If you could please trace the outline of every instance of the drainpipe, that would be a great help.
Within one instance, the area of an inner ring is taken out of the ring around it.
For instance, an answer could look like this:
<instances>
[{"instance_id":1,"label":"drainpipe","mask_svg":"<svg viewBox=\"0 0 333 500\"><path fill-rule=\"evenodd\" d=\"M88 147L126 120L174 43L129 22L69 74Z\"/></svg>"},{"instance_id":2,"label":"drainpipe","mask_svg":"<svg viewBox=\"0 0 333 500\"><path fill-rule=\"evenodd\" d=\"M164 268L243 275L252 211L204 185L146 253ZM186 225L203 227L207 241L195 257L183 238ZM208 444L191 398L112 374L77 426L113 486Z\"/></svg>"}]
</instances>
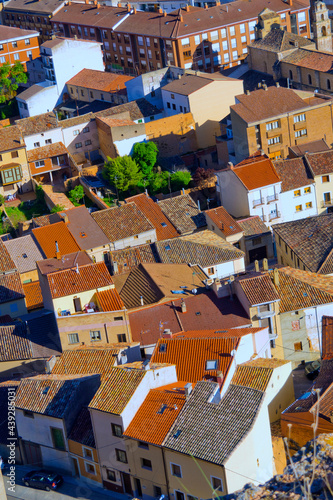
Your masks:
<instances>
[{"instance_id":1,"label":"drainpipe","mask_svg":"<svg viewBox=\"0 0 333 500\"><path fill-rule=\"evenodd\" d=\"M163 463L165 474L166 484L167 490L167 494L169 499L171 498L170 489L170 487L168 477L166 466L164 451L163 447L161 446L162 455Z\"/></svg>"},{"instance_id":2,"label":"drainpipe","mask_svg":"<svg viewBox=\"0 0 333 500\"><path fill-rule=\"evenodd\" d=\"M107 343L109 343L108 333L107 330L107 326L105 322L104 324L105 334Z\"/></svg>"},{"instance_id":3,"label":"drainpipe","mask_svg":"<svg viewBox=\"0 0 333 500\"><path fill-rule=\"evenodd\" d=\"M316 320L318 336L319 346L320 354L322 358L322 349L320 336L319 327L318 316L317 307L315 307Z\"/></svg>"}]
</instances>

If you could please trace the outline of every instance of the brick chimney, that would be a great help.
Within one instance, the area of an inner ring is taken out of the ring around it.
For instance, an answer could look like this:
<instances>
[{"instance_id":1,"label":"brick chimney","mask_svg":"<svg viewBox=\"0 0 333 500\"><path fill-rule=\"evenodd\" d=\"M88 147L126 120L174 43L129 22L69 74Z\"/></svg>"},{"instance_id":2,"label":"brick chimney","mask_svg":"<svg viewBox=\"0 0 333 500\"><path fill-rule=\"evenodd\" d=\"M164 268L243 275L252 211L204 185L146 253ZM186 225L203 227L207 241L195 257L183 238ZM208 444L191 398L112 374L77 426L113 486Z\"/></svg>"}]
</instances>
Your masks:
<instances>
[{"instance_id":1,"label":"brick chimney","mask_svg":"<svg viewBox=\"0 0 333 500\"><path fill-rule=\"evenodd\" d=\"M120 8L122 7L121 2L118 2L117 7Z\"/></svg>"},{"instance_id":2,"label":"brick chimney","mask_svg":"<svg viewBox=\"0 0 333 500\"><path fill-rule=\"evenodd\" d=\"M186 6L186 12L189 12L190 11L190 7L188 3Z\"/></svg>"},{"instance_id":3,"label":"brick chimney","mask_svg":"<svg viewBox=\"0 0 333 500\"><path fill-rule=\"evenodd\" d=\"M167 13L164 9L163 16L166 17L167 17Z\"/></svg>"},{"instance_id":4,"label":"brick chimney","mask_svg":"<svg viewBox=\"0 0 333 500\"><path fill-rule=\"evenodd\" d=\"M183 16L184 15L180 14L179 19L180 22L184 22Z\"/></svg>"},{"instance_id":5,"label":"brick chimney","mask_svg":"<svg viewBox=\"0 0 333 500\"><path fill-rule=\"evenodd\" d=\"M158 12L159 14L163 14L163 9L160 7L159 6Z\"/></svg>"},{"instance_id":6,"label":"brick chimney","mask_svg":"<svg viewBox=\"0 0 333 500\"><path fill-rule=\"evenodd\" d=\"M185 302L184 299L181 299L181 311L182 313L186 313L187 311L187 307Z\"/></svg>"},{"instance_id":7,"label":"brick chimney","mask_svg":"<svg viewBox=\"0 0 333 500\"><path fill-rule=\"evenodd\" d=\"M127 12L130 12L131 8L131 4L128 3L127 6Z\"/></svg>"},{"instance_id":8,"label":"brick chimney","mask_svg":"<svg viewBox=\"0 0 333 500\"><path fill-rule=\"evenodd\" d=\"M61 254L59 250L58 241L55 241L56 252L56 256L57 260L60 260L61 258Z\"/></svg>"}]
</instances>

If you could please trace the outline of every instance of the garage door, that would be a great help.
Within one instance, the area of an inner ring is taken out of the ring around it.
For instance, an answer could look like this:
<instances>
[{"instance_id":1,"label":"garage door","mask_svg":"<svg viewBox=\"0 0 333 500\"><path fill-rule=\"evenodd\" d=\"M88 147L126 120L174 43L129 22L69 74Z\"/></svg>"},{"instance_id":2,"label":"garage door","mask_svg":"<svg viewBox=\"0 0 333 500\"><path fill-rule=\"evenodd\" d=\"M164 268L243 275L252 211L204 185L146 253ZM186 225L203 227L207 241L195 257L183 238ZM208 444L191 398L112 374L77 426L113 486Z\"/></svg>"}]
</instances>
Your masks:
<instances>
[{"instance_id":1,"label":"garage door","mask_svg":"<svg viewBox=\"0 0 333 500\"><path fill-rule=\"evenodd\" d=\"M249 253L249 258L250 262L254 262L256 260L261 260L267 257L267 253L266 246L262 246L255 249L250 250Z\"/></svg>"}]
</instances>

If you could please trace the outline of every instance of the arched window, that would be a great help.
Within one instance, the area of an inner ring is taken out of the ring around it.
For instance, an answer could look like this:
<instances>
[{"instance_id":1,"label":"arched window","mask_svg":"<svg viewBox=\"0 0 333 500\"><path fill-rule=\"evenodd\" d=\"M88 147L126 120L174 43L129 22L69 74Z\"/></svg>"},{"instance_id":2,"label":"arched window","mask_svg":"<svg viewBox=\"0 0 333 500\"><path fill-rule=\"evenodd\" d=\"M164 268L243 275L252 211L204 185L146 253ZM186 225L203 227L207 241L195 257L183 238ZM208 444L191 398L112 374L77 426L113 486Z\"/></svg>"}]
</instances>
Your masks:
<instances>
[{"instance_id":1,"label":"arched window","mask_svg":"<svg viewBox=\"0 0 333 500\"><path fill-rule=\"evenodd\" d=\"M324 21L324 14L321 14L321 20Z\"/></svg>"},{"instance_id":2,"label":"arched window","mask_svg":"<svg viewBox=\"0 0 333 500\"><path fill-rule=\"evenodd\" d=\"M312 78L310 74L308 74L308 84L311 85L312 85Z\"/></svg>"},{"instance_id":3,"label":"arched window","mask_svg":"<svg viewBox=\"0 0 333 500\"><path fill-rule=\"evenodd\" d=\"M289 79L292 80L293 80L293 73L290 69L289 71Z\"/></svg>"},{"instance_id":4,"label":"arched window","mask_svg":"<svg viewBox=\"0 0 333 500\"><path fill-rule=\"evenodd\" d=\"M327 33L326 28L324 25L321 29L322 36L327 36Z\"/></svg>"},{"instance_id":5,"label":"arched window","mask_svg":"<svg viewBox=\"0 0 333 500\"><path fill-rule=\"evenodd\" d=\"M330 90L331 88L331 83L329 79L327 79L327 89Z\"/></svg>"}]
</instances>

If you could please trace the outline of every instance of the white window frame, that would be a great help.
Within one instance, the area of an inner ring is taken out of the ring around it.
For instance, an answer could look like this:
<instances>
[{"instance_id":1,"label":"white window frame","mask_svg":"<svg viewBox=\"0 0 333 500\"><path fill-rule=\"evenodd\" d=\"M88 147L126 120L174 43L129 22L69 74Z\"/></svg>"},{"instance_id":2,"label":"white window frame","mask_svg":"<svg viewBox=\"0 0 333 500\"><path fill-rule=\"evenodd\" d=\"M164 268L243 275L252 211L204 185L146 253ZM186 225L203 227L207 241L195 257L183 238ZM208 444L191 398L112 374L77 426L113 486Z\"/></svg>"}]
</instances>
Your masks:
<instances>
[{"instance_id":1,"label":"white window frame","mask_svg":"<svg viewBox=\"0 0 333 500\"><path fill-rule=\"evenodd\" d=\"M84 446L82 446L82 451L84 459L93 461L94 460L93 455L93 450L90 450L92 449ZM86 455L86 450L89 450L91 453L91 458Z\"/></svg>"},{"instance_id":2,"label":"white window frame","mask_svg":"<svg viewBox=\"0 0 333 500\"><path fill-rule=\"evenodd\" d=\"M96 475L96 467L94 463L86 461L84 461L85 467L85 469L86 473L94 475ZM92 472L89 470L88 469L89 467L93 467L94 471L95 472Z\"/></svg>"},{"instance_id":3,"label":"white window frame","mask_svg":"<svg viewBox=\"0 0 333 500\"><path fill-rule=\"evenodd\" d=\"M72 332L74 333L69 333L67 334L68 338L68 344L72 345L73 344L78 344L80 342L79 338L79 334L76 332ZM70 342L70 336L72 335L77 335L77 341L73 342Z\"/></svg>"},{"instance_id":4,"label":"white window frame","mask_svg":"<svg viewBox=\"0 0 333 500\"><path fill-rule=\"evenodd\" d=\"M217 491L222 492L224 491L223 484L223 480L221 478L214 476L211 475L210 477L211 483L212 488L213 488L213 478L216 479L220 480L221 482L222 489L221 490L217 490ZM216 489L214 489L212 490L216 491Z\"/></svg>"}]
</instances>

